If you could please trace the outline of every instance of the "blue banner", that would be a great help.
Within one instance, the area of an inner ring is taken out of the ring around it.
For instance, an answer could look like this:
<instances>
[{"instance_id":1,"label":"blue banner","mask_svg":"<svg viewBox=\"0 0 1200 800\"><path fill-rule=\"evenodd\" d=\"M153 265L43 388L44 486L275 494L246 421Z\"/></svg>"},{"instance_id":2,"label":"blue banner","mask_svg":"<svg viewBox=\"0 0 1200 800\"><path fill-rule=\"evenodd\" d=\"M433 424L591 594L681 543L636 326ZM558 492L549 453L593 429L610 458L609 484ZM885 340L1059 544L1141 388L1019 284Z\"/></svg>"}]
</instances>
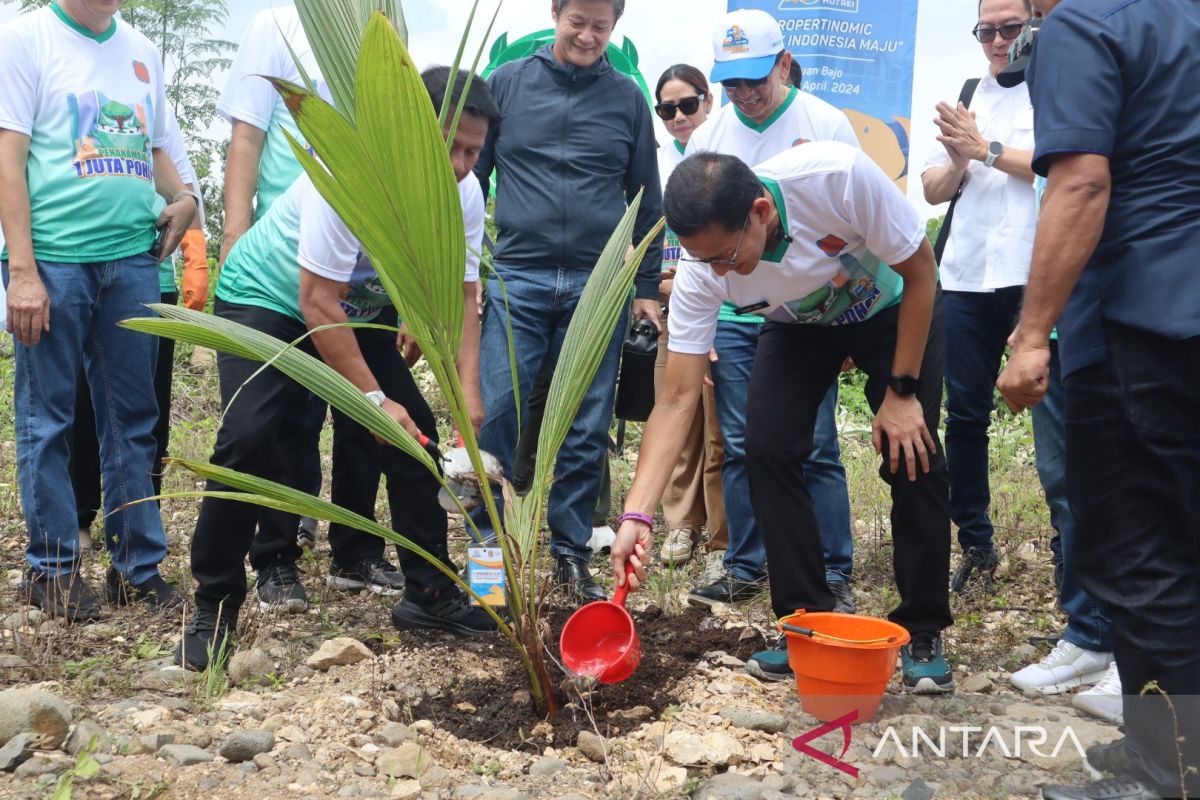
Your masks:
<instances>
[{"instance_id":1,"label":"blue banner","mask_svg":"<svg viewBox=\"0 0 1200 800\"><path fill-rule=\"evenodd\" d=\"M853 125L864 150L906 191L908 170L909 141L918 0L729 0L729 11L747 7L766 11L780 21L786 47L804 70L803 89L843 110Z\"/></svg>"}]
</instances>

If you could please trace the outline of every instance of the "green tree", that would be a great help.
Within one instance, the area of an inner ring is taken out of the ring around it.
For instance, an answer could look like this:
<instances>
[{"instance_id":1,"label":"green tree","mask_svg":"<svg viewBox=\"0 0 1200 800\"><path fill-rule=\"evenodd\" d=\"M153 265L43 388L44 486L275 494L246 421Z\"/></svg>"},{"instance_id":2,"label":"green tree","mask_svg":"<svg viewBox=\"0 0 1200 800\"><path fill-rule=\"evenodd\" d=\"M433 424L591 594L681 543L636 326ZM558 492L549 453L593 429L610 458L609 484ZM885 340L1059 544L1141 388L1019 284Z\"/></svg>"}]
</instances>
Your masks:
<instances>
[{"instance_id":1,"label":"green tree","mask_svg":"<svg viewBox=\"0 0 1200 800\"><path fill-rule=\"evenodd\" d=\"M223 155L223 139L214 139L207 133L218 120L217 106L221 91L212 83L212 76L228 69L230 62L228 55L236 45L232 42L214 37L212 33L223 29L228 17L226 0L128 0L121 10L121 18L157 45L164 65L167 98L180 124L205 204L208 237L214 256L220 241L223 197L220 175L216 167ZM26 11L49 5L53 0L0 0Z\"/></svg>"}]
</instances>

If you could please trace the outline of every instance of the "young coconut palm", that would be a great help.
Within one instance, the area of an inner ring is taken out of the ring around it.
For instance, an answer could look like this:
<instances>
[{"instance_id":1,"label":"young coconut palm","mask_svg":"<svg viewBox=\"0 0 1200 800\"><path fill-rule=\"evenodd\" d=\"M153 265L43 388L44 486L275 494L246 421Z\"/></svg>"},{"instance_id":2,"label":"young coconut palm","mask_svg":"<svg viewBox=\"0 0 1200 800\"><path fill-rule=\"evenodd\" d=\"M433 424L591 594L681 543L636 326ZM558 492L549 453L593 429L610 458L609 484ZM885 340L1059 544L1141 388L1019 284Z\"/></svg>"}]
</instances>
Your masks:
<instances>
[{"instance_id":1,"label":"young coconut palm","mask_svg":"<svg viewBox=\"0 0 1200 800\"><path fill-rule=\"evenodd\" d=\"M320 193L359 240L436 379L477 474L486 474L455 365L463 326L462 279L465 260L464 225L456 183L447 152L461 109L434 108L402 39L403 17L395 0L297 0L301 18L336 107L304 87L272 79L316 156L293 141L293 150ZM482 494L504 555L510 622L485 605L515 649L529 676L535 711L550 715L556 708L538 615L539 534L555 459L629 298L636 271L650 243L662 234L662 222L634 250L630 248L640 194L614 231L590 277L568 331L550 390L538 447L539 457L532 489L522 498L505 488L506 504L503 526L490 491ZM410 434L337 372L287 343L229 321L174 307L155 305L161 319L126 320L125 326L263 362L285 373L385 441L419 460L445 483L430 455ZM187 469L238 490L217 495L346 525L381 537L424 557L476 598L459 576L400 534L323 500L272 482L207 464L179 460ZM465 33L451 74L456 74L466 40Z\"/></svg>"}]
</instances>

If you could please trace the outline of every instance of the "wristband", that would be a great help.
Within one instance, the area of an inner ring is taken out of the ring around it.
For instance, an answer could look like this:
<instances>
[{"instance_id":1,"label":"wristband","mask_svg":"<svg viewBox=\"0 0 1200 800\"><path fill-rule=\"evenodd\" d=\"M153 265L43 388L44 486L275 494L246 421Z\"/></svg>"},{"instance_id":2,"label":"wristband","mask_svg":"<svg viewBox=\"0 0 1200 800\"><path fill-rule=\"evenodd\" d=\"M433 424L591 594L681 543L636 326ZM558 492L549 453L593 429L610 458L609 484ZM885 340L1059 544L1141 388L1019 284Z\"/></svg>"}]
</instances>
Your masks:
<instances>
[{"instance_id":1,"label":"wristband","mask_svg":"<svg viewBox=\"0 0 1200 800\"><path fill-rule=\"evenodd\" d=\"M654 525L653 518L649 515L638 512L626 512L620 516L618 522L620 524L628 520L638 521L646 525L648 528L653 529Z\"/></svg>"}]
</instances>

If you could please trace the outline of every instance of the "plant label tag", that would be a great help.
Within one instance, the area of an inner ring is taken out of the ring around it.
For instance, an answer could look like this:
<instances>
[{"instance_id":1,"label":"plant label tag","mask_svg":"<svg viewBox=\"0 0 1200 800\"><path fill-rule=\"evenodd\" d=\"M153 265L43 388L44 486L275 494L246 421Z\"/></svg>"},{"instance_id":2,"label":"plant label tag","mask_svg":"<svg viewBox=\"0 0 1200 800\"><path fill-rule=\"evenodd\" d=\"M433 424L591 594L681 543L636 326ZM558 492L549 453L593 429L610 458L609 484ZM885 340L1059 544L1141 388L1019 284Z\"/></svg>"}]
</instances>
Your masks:
<instances>
[{"instance_id":1,"label":"plant label tag","mask_svg":"<svg viewBox=\"0 0 1200 800\"><path fill-rule=\"evenodd\" d=\"M467 551L468 559L468 582L472 590L483 600L487 606L505 606L505 586L506 580L502 549L497 547L469 547ZM472 605L481 605L478 601L472 598Z\"/></svg>"}]
</instances>

